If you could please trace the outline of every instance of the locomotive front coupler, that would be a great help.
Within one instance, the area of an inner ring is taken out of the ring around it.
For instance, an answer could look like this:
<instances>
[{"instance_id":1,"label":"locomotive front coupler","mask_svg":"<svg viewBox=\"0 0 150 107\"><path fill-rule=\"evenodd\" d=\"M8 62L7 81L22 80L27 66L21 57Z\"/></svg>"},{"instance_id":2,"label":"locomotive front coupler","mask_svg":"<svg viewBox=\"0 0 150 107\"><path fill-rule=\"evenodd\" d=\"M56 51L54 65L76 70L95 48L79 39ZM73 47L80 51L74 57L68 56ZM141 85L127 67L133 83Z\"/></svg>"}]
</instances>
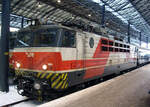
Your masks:
<instances>
[{"instance_id":1,"label":"locomotive front coupler","mask_svg":"<svg viewBox=\"0 0 150 107\"><path fill-rule=\"evenodd\" d=\"M40 100L43 99L43 96L46 97L44 96L48 94L46 93L44 93L51 90L51 88L48 82L49 81L44 80L40 80L37 78L32 77L28 76L24 77L26 76L23 77L21 76L19 77L18 78L18 85L17 87L18 93L22 95L22 96L26 96L32 98Z\"/></svg>"}]
</instances>

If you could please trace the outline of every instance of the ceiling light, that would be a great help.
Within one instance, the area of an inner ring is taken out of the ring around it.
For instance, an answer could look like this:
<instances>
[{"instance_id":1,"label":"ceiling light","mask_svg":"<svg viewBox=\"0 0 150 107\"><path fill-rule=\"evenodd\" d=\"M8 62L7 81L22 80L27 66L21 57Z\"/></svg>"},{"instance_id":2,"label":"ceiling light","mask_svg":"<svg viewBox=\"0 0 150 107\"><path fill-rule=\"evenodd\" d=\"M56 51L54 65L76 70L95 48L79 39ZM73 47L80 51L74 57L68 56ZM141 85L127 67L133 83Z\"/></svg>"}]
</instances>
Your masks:
<instances>
[{"instance_id":1,"label":"ceiling light","mask_svg":"<svg viewBox=\"0 0 150 107\"><path fill-rule=\"evenodd\" d=\"M61 0L57 0L58 3L61 3Z\"/></svg>"},{"instance_id":2,"label":"ceiling light","mask_svg":"<svg viewBox=\"0 0 150 107\"><path fill-rule=\"evenodd\" d=\"M106 23L106 25L109 25L109 23Z\"/></svg>"},{"instance_id":3,"label":"ceiling light","mask_svg":"<svg viewBox=\"0 0 150 107\"><path fill-rule=\"evenodd\" d=\"M91 17L91 14L87 15L90 17Z\"/></svg>"},{"instance_id":4,"label":"ceiling light","mask_svg":"<svg viewBox=\"0 0 150 107\"><path fill-rule=\"evenodd\" d=\"M42 5L39 1L38 6L39 9L40 7L41 9Z\"/></svg>"}]
</instances>

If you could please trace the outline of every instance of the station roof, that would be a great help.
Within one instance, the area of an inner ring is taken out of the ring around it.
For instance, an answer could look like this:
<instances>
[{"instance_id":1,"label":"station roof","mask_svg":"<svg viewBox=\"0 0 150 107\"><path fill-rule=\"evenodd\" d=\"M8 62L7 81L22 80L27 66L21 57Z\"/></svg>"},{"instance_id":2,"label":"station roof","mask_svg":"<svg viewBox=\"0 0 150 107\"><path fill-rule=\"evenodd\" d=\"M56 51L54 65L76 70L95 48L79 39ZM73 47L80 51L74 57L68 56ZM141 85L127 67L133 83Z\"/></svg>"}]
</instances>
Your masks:
<instances>
[{"instance_id":1,"label":"station roof","mask_svg":"<svg viewBox=\"0 0 150 107\"><path fill-rule=\"evenodd\" d=\"M149 13L150 9L150 1L148 0L130 0L133 5L137 10L139 12L140 12L143 17L148 23L149 25L150 23L150 11Z\"/></svg>"},{"instance_id":2,"label":"station roof","mask_svg":"<svg viewBox=\"0 0 150 107\"><path fill-rule=\"evenodd\" d=\"M22 24L21 26L22 18L24 17L20 16L11 14L10 17L10 27L17 28L21 28ZM29 19L28 18L24 18L24 22L23 24L24 28L26 26L28 26L27 22ZM2 13L0 13L0 19L1 20ZM1 25L1 21L0 21L0 25Z\"/></svg>"},{"instance_id":3,"label":"station roof","mask_svg":"<svg viewBox=\"0 0 150 107\"><path fill-rule=\"evenodd\" d=\"M60 23L75 22L80 24L81 20L88 24L92 24L96 26L101 23L102 13L102 5L105 4L106 6L106 26L111 29L122 33L127 34L127 29L128 21L133 25L131 31L131 35L134 36L139 36L139 32L143 32L143 37L148 36L150 35L149 29L150 30L149 22L147 16L146 18L144 17L146 13L144 10L147 8L144 6L144 1L149 1L147 0L12 0L11 6L12 14L16 14L12 17L17 17L15 16L19 15L18 20L19 18L19 21L14 18L11 19L12 23L16 23L16 21L18 21L18 25L17 23L16 26L20 26L21 22L21 16L25 17L25 19L39 19ZM1 2L0 4L0 10L1 8ZM139 5L142 3L143 5Z\"/></svg>"},{"instance_id":4,"label":"station roof","mask_svg":"<svg viewBox=\"0 0 150 107\"><path fill-rule=\"evenodd\" d=\"M150 25L150 0L130 0L130 1L134 7L141 15L147 23L148 24Z\"/></svg>"},{"instance_id":5,"label":"station roof","mask_svg":"<svg viewBox=\"0 0 150 107\"><path fill-rule=\"evenodd\" d=\"M144 35L148 37L150 35L150 11L149 13L150 5L150 1L148 0L93 0L96 1L102 2L107 5L113 10L112 13L115 12L116 12L122 17L125 22L128 21L137 29L141 32L145 34ZM149 17L146 16L148 16L149 14ZM148 20L149 18L149 22Z\"/></svg>"}]
</instances>

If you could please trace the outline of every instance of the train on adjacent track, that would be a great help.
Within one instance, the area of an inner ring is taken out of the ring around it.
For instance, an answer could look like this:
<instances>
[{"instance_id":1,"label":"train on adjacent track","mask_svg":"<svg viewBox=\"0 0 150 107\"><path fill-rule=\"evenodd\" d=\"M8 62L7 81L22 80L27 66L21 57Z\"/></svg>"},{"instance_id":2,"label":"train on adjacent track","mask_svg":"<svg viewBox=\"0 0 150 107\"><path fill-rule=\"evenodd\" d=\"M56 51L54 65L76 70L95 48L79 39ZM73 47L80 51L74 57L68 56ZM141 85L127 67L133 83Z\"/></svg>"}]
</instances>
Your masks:
<instances>
[{"instance_id":1,"label":"train on adjacent track","mask_svg":"<svg viewBox=\"0 0 150 107\"><path fill-rule=\"evenodd\" d=\"M17 87L18 92L22 95L34 98L44 99L46 95L50 95L53 91L57 92L66 90L70 87L88 82L92 80L102 78L102 77L116 73L117 74L124 70L130 69L149 62L150 60L150 50L148 49L129 44L125 42L106 37L93 33L83 31L75 29L68 27L57 25L42 25L34 27L30 27L22 29L17 32L17 38L15 42L15 47L10 50L10 63L11 67L15 70L15 75L18 80Z\"/></svg>"}]
</instances>

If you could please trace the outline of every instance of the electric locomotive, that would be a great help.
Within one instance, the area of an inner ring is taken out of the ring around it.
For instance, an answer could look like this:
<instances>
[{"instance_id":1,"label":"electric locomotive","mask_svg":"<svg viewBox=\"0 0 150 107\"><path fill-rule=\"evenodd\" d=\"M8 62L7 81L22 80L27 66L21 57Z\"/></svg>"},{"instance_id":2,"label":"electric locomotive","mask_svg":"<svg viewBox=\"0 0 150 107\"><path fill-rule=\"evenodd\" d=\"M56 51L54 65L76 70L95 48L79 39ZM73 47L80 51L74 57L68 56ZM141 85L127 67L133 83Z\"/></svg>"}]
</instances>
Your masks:
<instances>
[{"instance_id":1,"label":"electric locomotive","mask_svg":"<svg viewBox=\"0 0 150 107\"><path fill-rule=\"evenodd\" d=\"M138 66L138 55L137 53L138 49L136 46L128 44L122 41L114 40L116 39L106 37L92 33L79 30L63 26L57 25L40 25L40 26L24 28L17 32L17 39L15 43L15 47L10 53L10 64L15 70L16 77L18 80L17 89L20 94L24 96L39 98L52 94L51 91L62 91L67 89L70 87L83 83L115 73L117 74L124 70L132 68Z\"/></svg>"}]
</instances>

